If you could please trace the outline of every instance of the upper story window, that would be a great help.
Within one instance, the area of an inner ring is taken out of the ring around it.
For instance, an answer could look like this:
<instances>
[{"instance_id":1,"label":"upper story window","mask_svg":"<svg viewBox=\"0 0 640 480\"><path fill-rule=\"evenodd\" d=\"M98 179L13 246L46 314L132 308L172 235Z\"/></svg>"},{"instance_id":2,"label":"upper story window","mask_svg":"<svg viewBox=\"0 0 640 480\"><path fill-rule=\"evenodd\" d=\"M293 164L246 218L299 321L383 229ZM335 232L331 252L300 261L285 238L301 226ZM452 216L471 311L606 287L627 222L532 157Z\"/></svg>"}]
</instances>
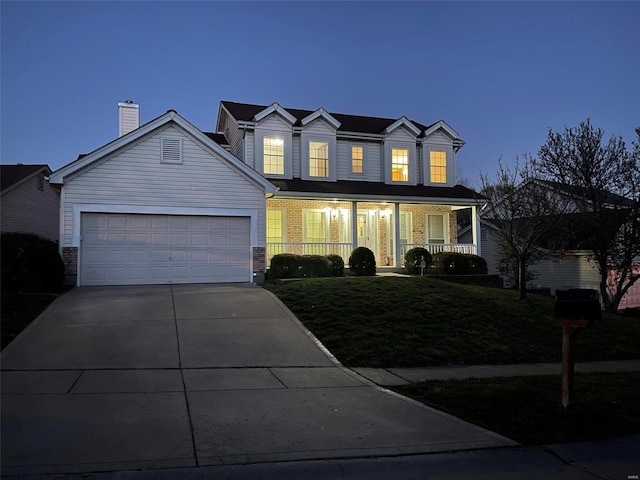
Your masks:
<instances>
[{"instance_id":1,"label":"upper story window","mask_svg":"<svg viewBox=\"0 0 640 480\"><path fill-rule=\"evenodd\" d=\"M351 146L351 172L359 174L363 173L364 169L364 150L363 146Z\"/></svg>"},{"instance_id":2,"label":"upper story window","mask_svg":"<svg viewBox=\"0 0 640 480\"><path fill-rule=\"evenodd\" d=\"M392 148L392 181L408 182L409 178L409 150L406 148Z\"/></svg>"},{"instance_id":3,"label":"upper story window","mask_svg":"<svg viewBox=\"0 0 640 480\"><path fill-rule=\"evenodd\" d=\"M263 174L271 174L280 175L284 174L284 140L282 137L274 136L265 136L263 140Z\"/></svg>"},{"instance_id":4,"label":"upper story window","mask_svg":"<svg viewBox=\"0 0 640 480\"><path fill-rule=\"evenodd\" d=\"M310 141L309 144L309 175L313 177L329 177L329 146L328 142Z\"/></svg>"},{"instance_id":5,"label":"upper story window","mask_svg":"<svg viewBox=\"0 0 640 480\"><path fill-rule=\"evenodd\" d=\"M430 183L447 183L447 175L446 152L442 150L430 150Z\"/></svg>"}]
</instances>

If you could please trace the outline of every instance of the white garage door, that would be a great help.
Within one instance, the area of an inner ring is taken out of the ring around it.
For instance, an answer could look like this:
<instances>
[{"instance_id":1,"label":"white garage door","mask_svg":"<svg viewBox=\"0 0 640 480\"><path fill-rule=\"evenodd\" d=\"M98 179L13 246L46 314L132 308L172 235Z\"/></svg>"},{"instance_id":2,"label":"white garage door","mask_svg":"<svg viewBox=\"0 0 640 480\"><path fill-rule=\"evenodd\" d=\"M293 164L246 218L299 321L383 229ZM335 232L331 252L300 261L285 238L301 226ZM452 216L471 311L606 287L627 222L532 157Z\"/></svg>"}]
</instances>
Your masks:
<instances>
[{"instance_id":1,"label":"white garage door","mask_svg":"<svg viewBox=\"0 0 640 480\"><path fill-rule=\"evenodd\" d=\"M251 274L250 219L245 217L219 217L84 213L81 218L80 285L120 285L143 284L234 282L248 282Z\"/></svg>"}]
</instances>

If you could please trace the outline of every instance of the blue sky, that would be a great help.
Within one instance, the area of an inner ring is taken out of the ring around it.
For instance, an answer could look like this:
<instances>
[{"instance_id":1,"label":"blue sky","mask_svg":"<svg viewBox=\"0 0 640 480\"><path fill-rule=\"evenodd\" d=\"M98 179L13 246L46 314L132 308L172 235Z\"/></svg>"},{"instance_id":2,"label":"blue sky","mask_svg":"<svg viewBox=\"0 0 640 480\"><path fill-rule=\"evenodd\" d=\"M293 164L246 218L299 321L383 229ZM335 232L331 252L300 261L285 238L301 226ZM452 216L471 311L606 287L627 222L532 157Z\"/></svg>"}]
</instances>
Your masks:
<instances>
[{"instance_id":1,"label":"blue sky","mask_svg":"<svg viewBox=\"0 0 640 480\"><path fill-rule=\"evenodd\" d=\"M285 107L397 118L403 115L427 125L444 118L468 144L457 154L458 169L473 187L478 185L479 171L494 175L499 157L509 164L525 152L535 153L546 137L548 129L575 126L588 117L608 135L621 134L629 144L640 121L640 2L627 2L127 2L1 2L1 163L48 163L54 170L117 137L117 102L130 98L140 105L142 124L173 108L203 131L214 131L219 100L266 104L276 101Z\"/></svg>"}]
</instances>

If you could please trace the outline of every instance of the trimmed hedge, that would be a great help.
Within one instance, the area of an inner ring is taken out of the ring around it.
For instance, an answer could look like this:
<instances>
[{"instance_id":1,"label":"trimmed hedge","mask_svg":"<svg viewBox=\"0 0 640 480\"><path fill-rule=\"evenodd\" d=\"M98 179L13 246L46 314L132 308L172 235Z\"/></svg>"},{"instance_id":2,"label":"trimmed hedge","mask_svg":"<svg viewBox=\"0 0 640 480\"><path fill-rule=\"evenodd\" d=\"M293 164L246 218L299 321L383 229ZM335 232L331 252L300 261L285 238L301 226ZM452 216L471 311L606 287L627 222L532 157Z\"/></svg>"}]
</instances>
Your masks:
<instances>
[{"instance_id":1,"label":"trimmed hedge","mask_svg":"<svg viewBox=\"0 0 640 480\"><path fill-rule=\"evenodd\" d=\"M332 276L339 277L343 276L344 268L344 261L340 255L331 254L326 257L331 264L332 272Z\"/></svg>"},{"instance_id":2,"label":"trimmed hedge","mask_svg":"<svg viewBox=\"0 0 640 480\"><path fill-rule=\"evenodd\" d=\"M365 247L358 247L353 250L349 258L349 265L350 271L359 276L375 276L376 272L375 254L369 249Z\"/></svg>"},{"instance_id":3,"label":"trimmed hedge","mask_svg":"<svg viewBox=\"0 0 640 480\"><path fill-rule=\"evenodd\" d=\"M336 255L323 256L319 255L308 255L286 254L277 254L271 259L269 273L269 279L307 278L318 277L342 276L344 266L344 262L340 256Z\"/></svg>"},{"instance_id":4,"label":"trimmed hedge","mask_svg":"<svg viewBox=\"0 0 640 480\"><path fill-rule=\"evenodd\" d=\"M404 267L408 274L413 275L418 275L429 272L429 268L432 262L432 256L428 250L422 247L414 247L406 252L404 258ZM420 264L423 258L426 264L425 270L421 272L421 268Z\"/></svg>"},{"instance_id":5,"label":"trimmed hedge","mask_svg":"<svg viewBox=\"0 0 640 480\"><path fill-rule=\"evenodd\" d=\"M38 292L54 292L60 290L64 282L64 264L58 252L57 243L34 234L6 232L2 234L0 239L1 245L1 278L3 290L12 290Z\"/></svg>"},{"instance_id":6,"label":"trimmed hedge","mask_svg":"<svg viewBox=\"0 0 640 480\"><path fill-rule=\"evenodd\" d=\"M429 274L442 275L457 275L480 274L487 274L488 270L486 261L481 257L471 254L466 254L451 252L440 252L432 255L432 264L429 270Z\"/></svg>"}]
</instances>

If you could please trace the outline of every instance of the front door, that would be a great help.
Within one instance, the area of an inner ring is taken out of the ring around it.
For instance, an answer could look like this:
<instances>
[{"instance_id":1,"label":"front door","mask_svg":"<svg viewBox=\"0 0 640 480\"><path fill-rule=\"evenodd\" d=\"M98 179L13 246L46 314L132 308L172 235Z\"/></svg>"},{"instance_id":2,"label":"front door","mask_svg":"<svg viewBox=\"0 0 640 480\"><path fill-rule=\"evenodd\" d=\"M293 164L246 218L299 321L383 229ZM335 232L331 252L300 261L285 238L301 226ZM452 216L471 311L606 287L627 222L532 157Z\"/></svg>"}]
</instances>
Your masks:
<instances>
[{"instance_id":1,"label":"front door","mask_svg":"<svg viewBox=\"0 0 640 480\"><path fill-rule=\"evenodd\" d=\"M376 264L382 264L379 258L378 223L378 211L372 210L366 210L364 211L360 210L357 214L357 224L358 246L363 246L372 250L376 258Z\"/></svg>"}]
</instances>

